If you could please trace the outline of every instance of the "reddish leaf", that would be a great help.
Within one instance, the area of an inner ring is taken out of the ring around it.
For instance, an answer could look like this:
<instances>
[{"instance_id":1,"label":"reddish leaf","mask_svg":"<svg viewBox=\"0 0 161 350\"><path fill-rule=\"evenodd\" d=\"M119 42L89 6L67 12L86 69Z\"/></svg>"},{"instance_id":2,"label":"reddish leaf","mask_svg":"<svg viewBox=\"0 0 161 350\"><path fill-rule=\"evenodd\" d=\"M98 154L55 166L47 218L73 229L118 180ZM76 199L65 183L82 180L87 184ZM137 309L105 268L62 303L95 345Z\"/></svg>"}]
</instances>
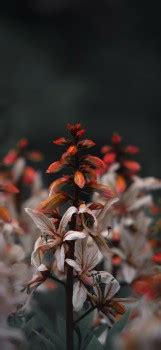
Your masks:
<instances>
[{"instance_id":1,"label":"reddish leaf","mask_svg":"<svg viewBox=\"0 0 161 350\"><path fill-rule=\"evenodd\" d=\"M72 135L76 136L78 135L76 135L79 130L80 132L81 124L79 123L75 124L67 124L67 128L71 133Z\"/></svg>"},{"instance_id":2,"label":"reddish leaf","mask_svg":"<svg viewBox=\"0 0 161 350\"><path fill-rule=\"evenodd\" d=\"M90 155L89 155L84 158L84 162L90 165L91 166L92 166L96 168L104 168L105 166L104 162L98 157Z\"/></svg>"},{"instance_id":3,"label":"reddish leaf","mask_svg":"<svg viewBox=\"0 0 161 350\"><path fill-rule=\"evenodd\" d=\"M28 159L32 161L38 161L38 162L43 160L43 158L44 158L42 153L39 151L31 151L33 152L29 152L28 155Z\"/></svg>"},{"instance_id":4,"label":"reddish leaf","mask_svg":"<svg viewBox=\"0 0 161 350\"><path fill-rule=\"evenodd\" d=\"M112 149L112 147L110 146L103 146L101 149L101 153L105 154L111 151Z\"/></svg>"},{"instance_id":5,"label":"reddish leaf","mask_svg":"<svg viewBox=\"0 0 161 350\"><path fill-rule=\"evenodd\" d=\"M124 177L120 175L118 175L116 179L116 191L119 193L121 193L125 191L126 187L126 182Z\"/></svg>"},{"instance_id":6,"label":"reddish leaf","mask_svg":"<svg viewBox=\"0 0 161 350\"><path fill-rule=\"evenodd\" d=\"M16 152L13 148L13 150L10 150L4 158L3 160L3 164L8 165L12 165L16 160L18 156L17 150Z\"/></svg>"},{"instance_id":7,"label":"reddish leaf","mask_svg":"<svg viewBox=\"0 0 161 350\"><path fill-rule=\"evenodd\" d=\"M10 223L11 221L11 216L7 208L3 207L0 207L0 219L7 223Z\"/></svg>"},{"instance_id":8,"label":"reddish leaf","mask_svg":"<svg viewBox=\"0 0 161 350\"><path fill-rule=\"evenodd\" d=\"M74 181L77 186L81 188L83 188L85 185L86 181L84 176L82 172L80 171L76 171L74 175Z\"/></svg>"},{"instance_id":9,"label":"reddish leaf","mask_svg":"<svg viewBox=\"0 0 161 350\"><path fill-rule=\"evenodd\" d=\"M78 144L79 147L84 147L89 148L94 146L95 144L96 143L91 140L87 139L80 141Z\"/></svg>"},{"instance_id":10,"label":"reddish leaf","mask_svg":"<svg viewBox=\"0 0 161 350\"><path fill-rule=\"evenodd\" d=\"M77 152L77 147L74 145L72 145L67 149L66 154L67 154L71 156L74 156Z\"/></svg>"},{"instance_id":11,"label":"reddish leaf","mask_svg":"<svg viewBox=\"0 0 161 350\"><path fill-rule=\"evenodd\" d=\"M133 155L139 153L139 148L137 146L133 145L129 145L125 147L124 150L125 153L132 154Z\"/></svg>"},{"instance_id":12,"label":"reddish leaf","mask_svg":"<svg viewBox=\"0 0 161 350\"><path fill-rule=\"evenodd\" d=\"M68 183L69 183L70 179L70 176L66 176L68 175L64 176L52 182L49 189L50 189L50 195L51 195L59 191L60 191L60 190L63 186L64 185Z\"/></svg>"},{"instance_id":13,"label":"reddish leaf","mask_svg":"<svg viewBox=\"0 0 161 350\"><path fill-rule=\"evenodd\" d=\"M61 205L61 204L66 202L68 199L68 194L65 192L61 192L57 193L48 197L48 198L40 203L37 209L41 211L44 211L50 209L54 209Z\"/></svg>"},{"instance_id":14,"label":"reddish leaf","mask_svg":"<svg viewBox=\"0 0 161 350\"><path fill-rule=\"evenodd\" d=\"M37 172L31 167L26 167L24 173L23 177L23 181L25 185L32 185L32 184L35 179L37 175Z\"/></svg>"},{"instance_id":15,"label":"reddish leaf","mask_svg":"<svg viewBox=\"0 0 161 350\"><path fill-rule=\"evenodd\" d=\"M56 161L51 164L50 165L47 170L46 172L49 173L55 173L63 169L64 165L65 164L61 161Z\"/></svg>"},{"instance_id":16,"label":"reddish leaf","mask_svg":"<svg viewBox=\"0 0 161 350\"><path fill-rule=\"evenodd\" d=\"M116 153L112 152L111 153L107 153L104 157L103 159L105 163L109 164L113 164L111 163L115 162L116 158Z\"/></svg>"},{"instance_id":17,"label":"reddish leaf","mask_svg":"<svg viewBox=\"0 0 161 350\"><path fill-rule=\"evenodd\" d=\"M121 142L122 138L118 133L114 133L112 137L112 142L115 144L119 144Z\"/></svg>"},{"instance_id":18,"label":"reddish leaf","mask_svg":"<svg viewBox=\"0 0 161 350\"><path fill-rule=\"evenodd\" d=\"M161 263L161 252L158 252L154 254L152 258L153 262L155 262L155 263L160 265Z\"/></svg>"},{"instance_id":19,"label":"reddish leaf","mask_svg":"<svg viewBox=\"0 0 161 350\"><path fill-rule=\"evenodd\" d=\"M80 137L78 138L82 137L85 133L85 129L82 129L78 131L77 130L76 137Z\"/></svg>"},{"instance_id":20,"label":"reddish leaf","mask_svg":"<svg viewBox=\"0 0 161 350\"><path fill-rule=\"evenodd\" d=\"M65 145L69 143L69 140L65 139L67 138L61 137L53 141L54 144L59 145Z\"/></svg>"},{"instance_id":21,"label":"reddish leaf","mask_svg":"<svg viewBox=\"0 0 161 350\"><path fill-rule=\"evenodd\" d=\"M29 143L27 138L23 138L19 140L17 145L18 147L18 148L22 149L26 147L27 147L28 143Z\"/></svg>"},{"instance_id":22,"label":"reddish leaf","mask_svg":"<svg viewBox=\"0 0 161 350\"><path fill-rule=\"evenodd\" d=\"M116 195L109 187L98 183L94 181L92 181L88 183L88 187L91 188L97 192L98 192L103 196L107 198L112 198L116 197Z\"/></svg>"},{"instance_id":23,"label":"reddish leaf","mask_svg":"<svg viewBox=\"0 0 161 350\"><path fill-rule=\"evenodd\" d=\"M99 210L104 208L104 205L100 203L94 202L93 203L89 205L89 209L92 210Z\"/></svg>"},{"instance_id":24,"label":"reddish leaf","mask_svg":"<svg viewBox=\"0 0 161 350\"><path fill-rule=\"evenodd\" d=\"M19 190L16 186L9 182L6 183L1 185L0 186L0 191L6 192L7 193L14 194L19 193Z\"/></svg>"},{"instance_id":25,"label":"reddish leaf","mask_svg":"<svg viewBox=\"0 0 161 350\"><path fill-rule=\"evenodd\" d=\"M141 168L140 164L138 162L129 160L125 160L123 163L123 166L129 170L133 172L138 172Z\"/></svg>"}]
</instances>

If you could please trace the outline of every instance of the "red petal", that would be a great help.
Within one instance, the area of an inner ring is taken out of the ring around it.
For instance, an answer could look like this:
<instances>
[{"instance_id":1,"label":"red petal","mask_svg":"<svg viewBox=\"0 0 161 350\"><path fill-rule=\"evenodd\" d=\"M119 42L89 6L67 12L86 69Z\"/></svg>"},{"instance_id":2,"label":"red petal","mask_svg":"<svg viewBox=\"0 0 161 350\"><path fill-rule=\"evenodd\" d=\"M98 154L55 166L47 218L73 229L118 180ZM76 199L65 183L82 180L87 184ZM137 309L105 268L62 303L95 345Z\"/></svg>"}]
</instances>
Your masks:
<instances>
[{"instance_id":1,"label":"red petal","mask_svg":"<svg viewBox=\"0 0 161 350\"><path fill-rule=\"evenodd\" d=\"M119 144L121 142L122 138L118 133L114 133L112 137L112 142L115 144Z\"/></svg>"},{"instance_id":2,"label":"red petal","mask_svg":"<svg viewBox=\"0 0 161 350\"><path fill-rule=\"evenodd\" d=\"M101 149L101 153L105 154L112 150L112 147L110 146L103 146Z\"/></svg>"},{"instance_id":3,"label":"red petal","mask_svg":"<svg viewBox=\"0 0 161 350\"><path fill-rule=\"evenodd\" d=\"M121 193L125 191L126 187L126 182L124 177L120 175L118 175L116 181L116 191L119 193Z\"/></svg>"},{"instance_id":4,"label":"red petal","mask_svg":"<svg viewBox=\"0 0 161 350\"><path fill-rule=\"evenodd\" d=\"M135 154L139 153L139 148L137 146L133 145L129 145L125 147L124 150L125 153L132 154L132 155Z\"/></svg>"},{"instance_id":5,"label":"red petal","mask_svg":"<svg viewBox=\"0 0 161 350\"><path fill-rule=\"evenodd\" d=\"M44 157L43 158L43 154L39 151L31 151L33 152L29 152L28 155L28 159L32 161L42 161Z\"/></svg>"},{"instance_id":6,"label":"red petal","mask_svg":"<svg viewBox=\"0 0 161 350\"><path fill-rule=\"evenodd\" d=\"M103 159L105 163L109 164L113 164L111 163L115 162L116 158L116 153L112 152L113 153L107 153L104 157Z\"/></svg>"},{"instance_id":7,"label":"red petal","mask_svg":"<svg viewBox=\"0 0 161 350\"><path fill-rule=\"evenodd\" d=\"M23 180L24 184L28 185L32 185L33 181L34 181L36 176L37 176L37 172L31 167L26 167L25 172L24 170Z\"/></svg>"},{"instance_id":8,"label":"red petal","mask_svg":"<svg viewBox=\"0 0 161 350\"><path fill-rule=\"evenodd\" d=\"M18 155L17 151L13 150L10 150L4 158L3 160L3 164L8 165L12 165L16 160L18 156Z\"/></svg>"},{"instance_id":9,"label":"red petal","mask_svg":"<svg viewBox=\"0 0 161 350\"><path fill-rule=\"evenodd\" d=\"M154 254L152 258L153 262L155 262L157 264L161 264L161 252L158 252Z\"/></svg>"},{"instance_id":10,"label":"red petal","mask_svg":"<svg viewBox=\"0 0 161 350\"><path fill-rule=\"evenodd\" d=\"M28 147L26 146L30 143L29 142L27 138L23 138L21 139L20 139L17 145L18 147L22 149L26 147Z\"/></svg>"},{"instance_id":11,"label":"red petal","mask_svg":"<svg viewBox=\"0 0 161 350\"><path fill-rule=\"evenodd\" d=\"M123 162L123 166L127 168L129 170L133 172L138 172L141 168L140 164L138 162L129 160L126 160Z\"/></svg>"}]
</instances>

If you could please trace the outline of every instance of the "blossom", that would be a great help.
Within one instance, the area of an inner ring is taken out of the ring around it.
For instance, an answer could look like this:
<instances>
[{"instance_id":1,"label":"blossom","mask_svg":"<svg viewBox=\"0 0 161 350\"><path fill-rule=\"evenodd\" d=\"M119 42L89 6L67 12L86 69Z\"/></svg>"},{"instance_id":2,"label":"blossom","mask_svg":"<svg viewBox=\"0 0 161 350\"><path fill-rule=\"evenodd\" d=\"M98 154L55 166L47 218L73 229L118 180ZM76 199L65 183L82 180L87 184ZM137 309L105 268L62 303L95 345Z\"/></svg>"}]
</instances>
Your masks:
<instances>
[{"instance_id":1,"label":"blossom","mask_svg":"<svg viewBox=\"0 0 161 350\"><path fill-rule=\"evenodd\" d=\"M73 291L73 306L75 311L79 311L83 306L84 303L87 298L90 289L97 285L101 283L106 283L107 277L109 273L102 271L97 271L93 269L98 263L99 259L98 258L98 249L96 245L88 246L87 238L82 240L75 243L75 260L71 259L66 259L66 263L74 268L75 273L76 271L77 280L74 284Z\"/></svg>"},{"instance_id":2,"label":"blossom","mask_svg":"<svg viewBox=\"0 0 161 350\"><path fill-rule=\"evenodd\" d=\"M41 264L42 255L44 255L44 252L53 249L55 252L55 256L57 263L58 269L62 270L64 269L65 249L64 243L67 241L85 238L86 233L82 231L72 230L67 230L67 227L73 215L77 213L76 207L72 206L67 209L67 210L60 221L58 228L57 229L53 219L48 218L47 216L42 213L38 211L27 208L25 210L30 216L33 220L38 228L41 232L41 237L38 238L35 244L34 250L32 254L32 264L37 267Z\"/></svg>"}]
</instances>

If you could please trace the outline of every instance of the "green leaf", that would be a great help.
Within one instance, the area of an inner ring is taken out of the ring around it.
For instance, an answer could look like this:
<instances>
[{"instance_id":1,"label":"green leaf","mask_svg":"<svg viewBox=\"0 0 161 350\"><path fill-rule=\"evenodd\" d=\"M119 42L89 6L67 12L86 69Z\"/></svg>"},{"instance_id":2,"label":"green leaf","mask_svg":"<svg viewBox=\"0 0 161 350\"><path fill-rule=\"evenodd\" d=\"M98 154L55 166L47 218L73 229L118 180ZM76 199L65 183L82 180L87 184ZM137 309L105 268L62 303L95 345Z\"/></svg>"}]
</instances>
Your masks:
<instances>
[{"instance_id":1,"label":"green leaf","mask_svg":"<svg viewBox=\"0 0 161 350\"><path fill-rule=\"evenodd\" d=\"M89 343L85 348L84 346L84 350L103 350L104 348L98 340L95 335L94 335Z\"/></svg>"},{"instance_id":2,"label":"green leaf","mask_svg":"<svg viewBox=\"0 0 161 350\"><path fill-rule=\"evenodd\" d=\"M113 343L115 338L122 332L126 325L128 321L130 313L130 310L128 310L121 318L120 320L116 322L109 332L107 336L107 337L104 349L110 350L114 350L114 346Z\"/></svg>"}]
</instances>

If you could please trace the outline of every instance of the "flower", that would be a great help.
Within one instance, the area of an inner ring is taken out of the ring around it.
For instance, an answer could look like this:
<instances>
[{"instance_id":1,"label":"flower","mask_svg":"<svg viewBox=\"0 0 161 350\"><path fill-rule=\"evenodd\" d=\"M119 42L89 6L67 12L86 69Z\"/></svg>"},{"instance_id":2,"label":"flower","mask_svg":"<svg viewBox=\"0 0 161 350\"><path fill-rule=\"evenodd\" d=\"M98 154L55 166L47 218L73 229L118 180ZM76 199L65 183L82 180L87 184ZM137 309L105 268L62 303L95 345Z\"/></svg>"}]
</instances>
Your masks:
<instances>
[{"instance_id":1,"label":"flower","mask_svg":"<svg viewBox=\"0 0 161 350\"><path fill-rule=\"evenodd\" d=\"M97 271L93 269L98 263L99 259L98 258L98 249L96 245L88 246L88 242L87 238L80 241L76 241L75 246L75 260L71 259L66 259L66 263L74 268L75 272L76 272L77 280L74 284L73 291L73 306L75 311L82 309L84 303L87 298L90 289L97 285L98 287L101 283L105 283L108 279L109 273L102 271ZM120 284L117 282L118 286Z\"/></svg>"},{"instance_id":2,"label":"flower","mask_svg":"<svg viewBox=\"0 0 161 350\"><path fill-rule=\"evenodd\" d=\"M49 218L41 212L27 208L25 210L30 216L40 230L41 232L41 237L38 238L35 244L34 250L32 254L32 264L37 267L42 264L42 255L44 255L44 252L50 250L54 250L58 269L63 271L64 269L65 249L64 245L66 241L74 240L79 239L85 238L86 233L82 231L82 232L75 230L66 230L67 227L73 215L77 213L76 207L72 206L67 209L67 210L60 221L58 228L57 229L55 223L54 225L54 220Z\"/></svg>"}]
</instances>

